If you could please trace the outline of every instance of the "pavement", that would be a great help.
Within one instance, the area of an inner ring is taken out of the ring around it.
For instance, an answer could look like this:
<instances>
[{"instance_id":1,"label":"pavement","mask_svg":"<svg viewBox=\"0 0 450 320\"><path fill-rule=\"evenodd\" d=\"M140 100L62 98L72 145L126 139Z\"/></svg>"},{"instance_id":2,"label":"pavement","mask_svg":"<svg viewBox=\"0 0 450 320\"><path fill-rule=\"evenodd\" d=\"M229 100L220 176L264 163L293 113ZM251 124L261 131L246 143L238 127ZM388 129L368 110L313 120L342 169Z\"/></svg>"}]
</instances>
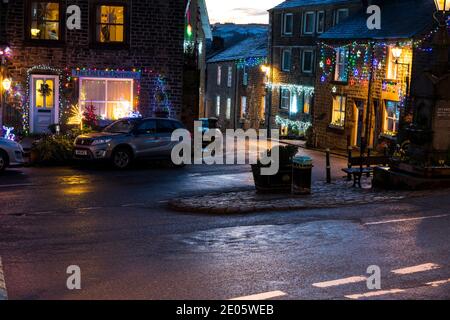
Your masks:
<instances>
[{"instance_id":1,"label":"pavement","mask_svg":"<svg viewBox=\"0 0 450 320\"><path fill-rule=\"evenodd\" d=\"M170 200L213 193L250 192L254 187L249 166L188 166L182 169L154 164L143 164L127 171L115 171L102 165L94 166L44 168L27 168L10 170L0 177L0 253L8 299L120 299L236 299L247 297L264 299L450 299L450 196L439 193L397 200L321 209L314 208L288 211L282 210L229 215L207 215L199 213L173 211L167 206ZM313 180L322 182L325 177L325 161L323 153L301 150L314 158ZM381 290L369 290L366 284L368 267L377 265L381 272ZM81 273L81 290L69 290L66 285L69 266L79 266ZM332 157L333 181L342 180L341 168L346 166L346 158Z\"/></svg>"}]
</instances>

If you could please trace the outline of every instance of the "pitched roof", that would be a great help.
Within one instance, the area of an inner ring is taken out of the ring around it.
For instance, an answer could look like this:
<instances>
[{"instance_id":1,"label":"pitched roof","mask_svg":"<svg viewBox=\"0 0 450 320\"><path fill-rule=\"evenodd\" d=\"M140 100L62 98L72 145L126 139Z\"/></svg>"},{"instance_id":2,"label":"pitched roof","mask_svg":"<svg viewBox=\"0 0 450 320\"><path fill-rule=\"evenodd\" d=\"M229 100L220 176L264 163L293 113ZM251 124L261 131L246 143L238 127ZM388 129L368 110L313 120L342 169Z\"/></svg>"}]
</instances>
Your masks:
<instances>
[{"instance_id":1,"label":"pitched roof","mask_svg":"<svg viewBox=\"0 0 450 320\"><path fill-rule=\"evenodd\" d=\"M433 13L435 10L434 0L390 0L381 5L381 29L368 30L367 25L367 20L369 15L362 11L358 14L337 25L320 36L320 39L339 39L346 40L369 39L403 39L412 38L430 28L433 24Z\"/></svg>"},{"instance_id":2,"label":"pitched roof","mask_svg":"<svg viewBox=\"0 0 450 320\"><path fill-rule=\"evenodd\" d=\"M257 57L267 57L268 47L268 42L267 35L263 35L265 36L252 37L242 41L231 47L217 54L210 58L207 62L212 63L227 61L231 61L248 58Z\"/></svg>"},{"instance_id":3,"label":"pitched roof","mask_svg":"<svg viewBox=\"0 0 450 320\"><path fill-rule=\"evenodd\" d=\"M319 6L345 3L349 3L360 2L360 0L287 0L282 3L271 9L270 10L282 9L286 9L299 7L312 6Z\"/></svg>"}]
</instances>

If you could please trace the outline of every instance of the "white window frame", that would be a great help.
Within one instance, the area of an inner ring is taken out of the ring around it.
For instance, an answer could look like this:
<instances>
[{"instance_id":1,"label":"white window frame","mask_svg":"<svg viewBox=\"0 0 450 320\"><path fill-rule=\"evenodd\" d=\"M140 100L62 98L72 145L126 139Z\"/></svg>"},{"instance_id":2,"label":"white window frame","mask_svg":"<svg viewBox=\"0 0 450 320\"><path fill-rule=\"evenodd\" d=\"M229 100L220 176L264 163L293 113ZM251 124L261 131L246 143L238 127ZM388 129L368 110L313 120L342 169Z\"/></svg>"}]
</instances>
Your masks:
<instances>
[{"instance_id":1,"label":"white window frame","mask_svg":"<svg viewBox=\"0 0 450 320\"><path fill-rule=\"evenodd\" d=\"M219 95L217 96L216 97L216 108L215 113L218 118L220 116L221 106L221 96Z\"/></svg>"},{"instance_id":2,"label":"white window frame","mask_svg":"<svg viewBox=\"0 0 450 320\"><path fill-rule=\"evenodd\" d=\"M231 98L227 98L226 113L226 119L229 120L231 119Z\"/></svg>"},{"instance_id":3,"label":"white window frame","mask_svg":"<svg viewBox=\"0 0 450 320\"><path fill-rule=\"evenodd\" d=\"M280 109L285 110L290 110L291 98L291 93L289 89L285 88L281 88L280 91ZM285 106L284 100L286 100L288 101L287 106ZM288 94L285 96L282 94L286 92Z\"/></svg>"},{"instance_id":4,"label":"white window frame","mask_svg":"<svg viewBox=\"0 0 450 320\"><path fill-rule=\"evenodd\" d=\"M385 122L383 130L386 134L387 132L394 133L398 133L399 129L400 121L400 107L398 102L386 100L385 102L385 106L384 110L385 114L384 120ZM392 103L396 104L396 110L398 114L398 119L394 114L394 117L390 117L388 111L388 102L392 102ZM389 120L392 120L394 124L394 130L389 130L388 126L389 124Z\"/></svg>"},{"instance_id":5,"label":"white window frame","mask_svg":"<svg viewBox=\"0 0 450 320\"><path fill-rule=\"evenodd\" d=\"M320 34L324 32L325 32L325 26L326 22L325 17L325 11L318 11L316 17L316 31L319 35ZM323 27L324 28L320 29L320 21L319 16L321 16L322 15L323 23Z\"/></svg>"},{"instance_id":6,"label":"white window frame","mask_svg":"<svg viewBox=\"0 0 450 320\"><path fill-rule=\"evenodd\" d=\"M348 82L348 77L347 68L349 51L348 48L342 47L338 47L340 48L336 48L336 53L335 72L334 79L335 81L344 82ZM344 62L343 60L342 62L340 58L341 56L341 50L345 50L346 53ZM341 79L340 74L341 76L341 67L345 73L345 79Z\"/></svg>"},{"instance_id":7,"label":"white window frame","mask_svg":"<svg viewBox=\"0 0 450 320\"><path fill-rule=\"evenodd\" d=\"M243 76L242 80L243 82L242 81L243 86L248 86L248 79L249 75L245 67L244 66L243 72Z\"/></svg>"},{"instance_id":8,"label":"white window frame","mask_svg":"<svg viewBox=\"0 0 450 320\"><path fill-rule=\"evenodd\" d=\"M303 34L308 35L310 35L314 34L316 27L316 15L315 11L307 11L304 13L303 24ZM308 16L311 15L313 20L312 23L312 31L307 31L307 16Z\"/></svg>"},{"instance_id":9,"label":"white window frame","mask_svg":"<svg viewBox=\"0 0 450 320\"><path fill-rule=\"evenodd\" d=\"M222 74L222 66L217 66L217 86L221 86Z\"/></svg>"},{"instance_id":10,"label":"white window frame","mask_svg":"<svg viewBox=\"0 0 450 320\"><path fill-rule=\"evenodd\" d=\"M305 73L313 73L314 69L314 61L315 59L314 50L310 49L305 49L307 50L303 50L302 55L302 72ZM311 62L310 69L306 69L305 66L305 54L307 53L311 53Z\"/></svg>"},{"instance_id":11,"label":"white window frame","mask_svg":"<svg viewBox=\"0 0 450 320\"><path fill-rule=\"evenodd\" d=\"M393 46L389 46L388 49L387 67L386 70L386 79L393 80L397 80L398 76L398 63L397 65L396 60L394 57L392 53Z\"/></svg>"},{"instance_id":12,"label":"white window frame","mask_svg":"<svg viewBox=\"0 0 450 320\"><path fill-rule=\"evenodd\" d=\"M247 96L241 96L241 100L240 113L240 118L243 119L244 119L247 112L248 105Z\"/></svg>"},{"instance_id":13,"label":"white window frame","mask_svg":"<svg viewBox=\"0 0 450 320\"><path fill-rule=\"evenodd\" d=\"M281 54L282 52L281 67L282 71L286 72L290 72L291 71L292 63L292 50L290 49L282 49ZM287 69L285 65L286 61L285 61L286 59L285 54L288 53L289 53L289 66Z\"/></svg>"},{"instance_id":14,"label":"white window frame","mask_svg":"<svg viewBox=\"0 0 450 320\"><path fill-rule=\"evenodd\" d=\"M115 101L103 100L105 101L86 99L88 100L81 100L82 84L83 80L88 80L105 81L105 97L107 100L108 94L108 82L115 81L129 81L131 82L130 89L130 99L131 109L134 110L134 79L128 78L108 78L88 77L80 77L79 80L79 86L78 91L79 89L78 101L80 106L80 108L82 103L104 103L105 105L105 110L107 113L108 103L117 103L121 101ZM103 118L108 119L107 115L103 114L102 113Z\"/></svg>"},{"instance_id":15,"label":"white window frame","mask_svg":"<svg viewBox=\"0 0 450 320\"><path fill-rule=\"evenodd\" d=\"M294 17L293 13L284 13L283 16L283 20L282 35L289 36L293 34L294 22ZM287 30L287 17L290 17L291 19L291 24L290 28L291 30L289 33Z\"/></svg>"},{"instance_id":16,"label":"white window frame","mask_svg":"<svg viewBox=\"0 0 450 320\"><path fill-rule=\"evenodd\" d=\"M339 13L342 12L346 12L347 14L347 15L345 19L347 19L349 16L349 9L347 8L340 8L335 11L334 24L335 25L339 24L339 23L343 21L339 21Z\"/></svg>"},{"instance_id":17,"label":"white window frame","mask_svg":"<svg viewBox=\"0 0 450 320\"><path fill-rule=\"evenodd\" d=\"M228 67L227 80L227 87L230 88L232 87L233 69L231 66L230 66Z\"/></svg>"},{"instance_id":18,"label":"white window frame","mask_svg":"<svg viewBox=\"0 0 450 320\"><path fill-rule=\"evenodd\" d=\"M332 105L332 110L331 125L336 126L338 126L344 128L345 126L346 114L347 96L343 95L335 95L333 96ZM339 110L335 109L335 99L339 99L340 97L339 104ZM341 119L341 123L337 123L337 121L338 117L335 117L335 113L336 114L339 113Z\"/></svg>"}]
</instances>

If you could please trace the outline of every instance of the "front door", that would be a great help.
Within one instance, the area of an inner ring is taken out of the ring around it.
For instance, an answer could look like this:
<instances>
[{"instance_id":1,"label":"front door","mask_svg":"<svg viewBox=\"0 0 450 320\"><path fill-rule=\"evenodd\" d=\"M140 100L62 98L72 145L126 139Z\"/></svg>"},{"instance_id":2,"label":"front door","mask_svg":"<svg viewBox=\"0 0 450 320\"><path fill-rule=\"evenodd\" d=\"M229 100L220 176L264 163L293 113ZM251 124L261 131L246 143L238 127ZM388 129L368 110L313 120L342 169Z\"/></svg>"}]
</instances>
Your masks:
<instances>
[{"instance_id":1,"label":"front door","mask_svg":"<svg viewBox=\"0 0 450 320\"><path fill-rule=\"evenodd\" d=\"M31 91L32 92L30 104L30 128L32 133L48 133L51 125L58 123L58 118L59 94L58 90L59 86L59 81L58 76L52 75L32 75L31 84L32 84Z\"/></svg>"},{"instance_id":2,"label":"front door","mask_svg":"<svg viewBox=\"0 0 450 320\"><path fill-rule=\"evenodd\" d=\"M361 147L361 142L363 134L364 124L364 102L362 101L355 101L356 109L356 114L357 118L356 125L356 140L355 142L356 146Z\"/></svg>"}]
</instances>

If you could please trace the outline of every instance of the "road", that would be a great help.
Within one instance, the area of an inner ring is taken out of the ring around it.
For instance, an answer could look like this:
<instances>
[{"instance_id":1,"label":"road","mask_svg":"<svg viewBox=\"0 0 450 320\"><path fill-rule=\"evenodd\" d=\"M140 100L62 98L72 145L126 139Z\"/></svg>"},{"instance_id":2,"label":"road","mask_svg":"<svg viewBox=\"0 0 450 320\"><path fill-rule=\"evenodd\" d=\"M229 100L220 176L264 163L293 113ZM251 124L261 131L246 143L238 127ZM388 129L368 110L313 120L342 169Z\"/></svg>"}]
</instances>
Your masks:
<instances>
[{"instance_id":1,"label":"road","mask_svg":"<svg viewBox=\"0 0 450 320\"><path fill-rule=\"evenodd\" d=\"M428 197L394 203L291 212L278 212L225 216L197 214L184 214L168 211L166 201L175 197L231 190L247 190L254 187L248 166L189 166L181 169L151 164L142 164L128 171L120 172L99 166L92 167L28 168L11 170L0 177L0 257L9 299L230 299L260 294L259 298L284 299L450 299L450 197ZM81 267L82 289L71 291L66 288L67 268L72 265ZM367 267L377 265L381 270L381 291L371 291L366 287ZM324 179L324 154L303 150L315 159L314 179ZM333 157L333 179L341 178L340 168L346 166L346 159Z\"/></svg>"}]
</instances>

